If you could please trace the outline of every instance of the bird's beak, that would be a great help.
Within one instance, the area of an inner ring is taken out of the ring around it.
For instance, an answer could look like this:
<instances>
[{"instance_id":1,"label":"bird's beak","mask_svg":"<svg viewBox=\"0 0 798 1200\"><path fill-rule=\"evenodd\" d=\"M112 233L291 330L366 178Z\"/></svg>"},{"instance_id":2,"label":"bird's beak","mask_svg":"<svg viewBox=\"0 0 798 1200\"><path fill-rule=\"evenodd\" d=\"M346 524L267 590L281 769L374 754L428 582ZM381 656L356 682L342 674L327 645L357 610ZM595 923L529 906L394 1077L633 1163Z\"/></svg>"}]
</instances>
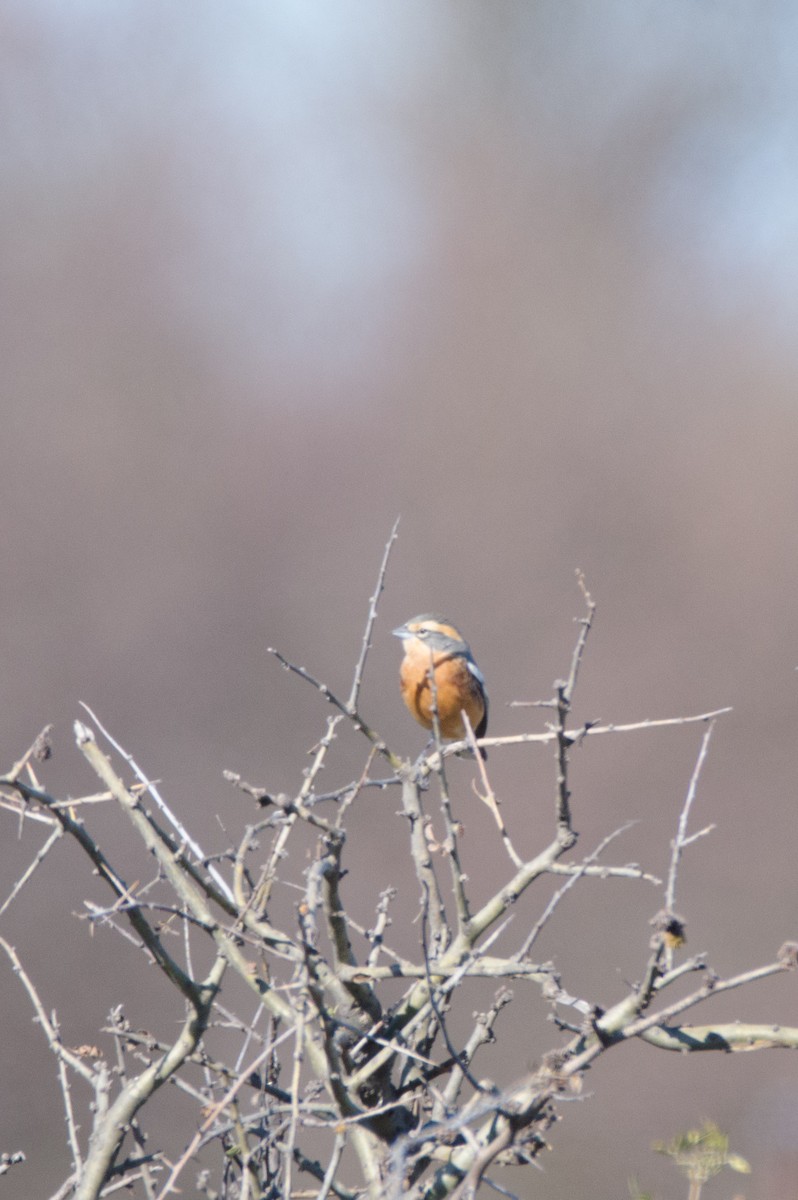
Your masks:
<instances>
[{"instance_id":1,"label":"bird's beak","mask_svg":"<svg viewBox=\"0 0 798 1200\"><path fill-rule=\"evenodd\" d=\"M392 635L402 639L412 636L406 625L403 625L398 627L392 631Z\"/></svg>"}]
</instances>

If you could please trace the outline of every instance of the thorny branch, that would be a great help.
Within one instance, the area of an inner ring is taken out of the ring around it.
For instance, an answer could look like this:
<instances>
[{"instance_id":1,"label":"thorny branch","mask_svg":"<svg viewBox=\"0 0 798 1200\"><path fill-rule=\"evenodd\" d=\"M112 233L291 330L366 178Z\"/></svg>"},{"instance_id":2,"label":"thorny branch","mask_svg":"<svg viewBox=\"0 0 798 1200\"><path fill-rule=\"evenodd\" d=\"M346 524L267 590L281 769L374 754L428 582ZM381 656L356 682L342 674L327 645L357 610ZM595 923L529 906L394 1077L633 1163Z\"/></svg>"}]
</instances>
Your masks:
<instances>
[{"instance_id":1,"label":"thorny branch","mask_svg":"<svg viewBox=\"0 0 798 1200\"><path fill-rule=\"evenodd\" d=\"M553 745L555 753L554 809L547 837L527 856L514 847L471 729L462 743L434 745L413 764L398 757L365 719L358 706L396 525L384 550L348 701L274 650L283 667L318 690L334 708L293 796L244 783L235 771L225 774L258 812L237 843L209 856L142 769L96 719L75 724L77 745L101 783L101 794L66 800L52 796L36 775L47 739L39 738L0 780L0 807L27 829L45 828L45 838L11 889L0 913L18 904L53 862L65 837L74 841L107 894L87 901L85 919L119 934L119 952L142 952L172 991L177 1032L170 1037L136 1029L118 1007L101 1033L110 1047L69 1048L15 947L0 939L55 1058L65 1113L69 1167L59 1196L88 1200L122 1187L149 1200L185 1193L189 1169L197 1170L197 1192L224 1200L308 1196L346 1200L439 1200L472 1197L495 1166L535 1167L564 1098L578 1094L583 1074L601 1056L633 1038L670 1052L798 1047L798 1030L761 1022L744 1025L683 1024L685 1014L724 992L796 968L798 947L788 942L773 961L724 979L712 971L704 954L676 961L685 923L674 911L677 874L687 849L710 830L687 832L713 725L706 730L674 838L663 906L652 918L652 942L641 958L640 978L603 1010L594 997L571 995L562 981L563 966L531 961L533 946L566 894L579 895L586 878L660 887L660 881L641 864L604 862L605 852L626 827L609 834L587 857L565 860L577 840L569 760L572 747L597 735L710 722L728 710L624 725L573 724L573 703L596 608L579 574L585 608L566 678L554 684L553 721L545 730L481 740L480 746ZM476 893L462 861L445 764L452 754L469 751L512 868L490 894ZM357 911L374 876L348 854L347 829L358 813L390 787L400 789L408 859L385 864L370 929ZM509 1033L518 999L551 1012L554 1038L548 1049L524 1043L518 1057L541 1065L516 1079L493 1080L491 1045ZM347 721L370 742L361 775L322 793L316 789L323 768L330 772L340 722ZM184 1110L195 1108L195 1132L182 1146L170 1144L170 1131L148 1121L149 1100L165 1083ZM90 825L91 801L112 805L128 832L124 869L101 849ZM495 982L493 1002L463 1027L463 1013L473 1013L470 987L479 978ZM0 1160L0 1172L26 1169L17 1155ZM372 779L372 764L381 760L393 773ZM439 843L432 830L441 819L446 833ZM360 879L360 894L347 883L347 872ZM99 748L102 735L114 757Z\"/></svg>"}]
</instances>

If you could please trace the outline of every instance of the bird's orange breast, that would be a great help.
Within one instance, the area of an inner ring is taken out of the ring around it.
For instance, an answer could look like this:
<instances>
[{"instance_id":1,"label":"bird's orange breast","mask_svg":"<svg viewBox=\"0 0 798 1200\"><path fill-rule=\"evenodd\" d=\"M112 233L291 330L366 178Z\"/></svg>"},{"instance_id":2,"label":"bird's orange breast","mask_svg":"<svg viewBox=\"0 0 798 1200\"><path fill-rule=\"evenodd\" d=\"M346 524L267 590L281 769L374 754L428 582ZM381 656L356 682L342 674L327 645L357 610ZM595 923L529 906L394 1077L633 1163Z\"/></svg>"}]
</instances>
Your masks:
<instances>
[{"instance_id":1,"label":"bird's orange breast","mask_svg":"<svg viewBox=\"0 0 798 1200\"><path fill-rule=\"evenodd\" d=\"M485 714L485 704L481 687L472 674L463 656L450 656L445 653L433 656L435 687L440 733L444 739L459 740L465 738L466 732L461 713L465 711L474 731L478 728ZM434 701L429 676L431 662L428 648L419 642L418 649L410 645L400 668L401 692L407 708L419 723L427 729L432 729Z\"/></svg>"}]
</instances>

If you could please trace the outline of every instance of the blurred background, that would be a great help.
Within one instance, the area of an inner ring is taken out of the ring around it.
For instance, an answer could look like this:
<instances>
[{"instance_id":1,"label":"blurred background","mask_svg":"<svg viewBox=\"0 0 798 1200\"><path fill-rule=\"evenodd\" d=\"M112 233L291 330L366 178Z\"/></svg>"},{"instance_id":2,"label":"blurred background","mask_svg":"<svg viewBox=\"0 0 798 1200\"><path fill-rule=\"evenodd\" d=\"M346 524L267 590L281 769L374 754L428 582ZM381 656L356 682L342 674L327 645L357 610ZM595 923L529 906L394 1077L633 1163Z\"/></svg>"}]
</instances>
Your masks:
<instances>
[{"instance_id":1,"label":"blurred background","mask_svg":"<svg viewBox=\"0 0 798 1200\"><path fill-rule=\"evenodd\" d=\"M546 713L507 704L547 698L568 667L582 605L574 570L581 567L599 610L577 693L576 718L621 722L734 706L715 729L692 823L716 828L687 852L676 898L690 941L724 975L766 963L797 929L795 868L796 532L798 421L798 9L778 0L664 4L546 0L241 3L8 0L0 2L2 209L2 770L52 721L55 756L40 778L62 796L95 788L71 732L88 702L209 849L224 848L253 816L250 804L221 779L225 767L274 790L294 791L329 712L317 694L277 666L270 645L347 695L383 548L396 516L402 515L363 689L363 713L399 753L416 755L425 741L398 701L396 624L421 610L442 609L463 627L490 685L493 735L543 728ZM711 1117L754 1171L715 1185L753 1200L797 1195L798 1065L787 1053L672 1058L636 1044L597 1063L586 1099L568 1106L541 1172L503 1178L521 1196L618 1200L632 1175L660 1196L685 1194L683 1182L649 1147ZM152 985L115 937L76 920L86 898L108 902L75 850L63 844L2 920L69 1045L95 1043L110 1006L127 997L130 1021L147 1026ZM573 813L584 853L626 820L637 823L605 853L606 862L638 861L662 877L703 729L686 727L591 740L573 754ZM662 890L642 883L585 881L571 892L539 942L571 992L607 1006L641 973ZM16 1196L48 1195L68 1173L66 1138L54 1063L8 963L3 970L1 1150L28 1153L13 1182ZM366 926L381 888L393 881L415 901L396 795L372 793L352 815L348 904ZM517 848L531 855L553 832L554 767L549 749L531 746L494 751L488 766ZM490 818L470 794L472 764L453 767L473 896L483 899L508 873ZM501 1083L559 1041L533 992L516 994L511 1039L489 1071ZM794 978L717 998L693 1018L797 1022ZM4 816L1 861L4 899L43 839ZM324 783L341 784L362 768L365 747L343 728ZM517 906L513 936L519 941L546 901L542 890Z\"/></svg>"}]
</instances>

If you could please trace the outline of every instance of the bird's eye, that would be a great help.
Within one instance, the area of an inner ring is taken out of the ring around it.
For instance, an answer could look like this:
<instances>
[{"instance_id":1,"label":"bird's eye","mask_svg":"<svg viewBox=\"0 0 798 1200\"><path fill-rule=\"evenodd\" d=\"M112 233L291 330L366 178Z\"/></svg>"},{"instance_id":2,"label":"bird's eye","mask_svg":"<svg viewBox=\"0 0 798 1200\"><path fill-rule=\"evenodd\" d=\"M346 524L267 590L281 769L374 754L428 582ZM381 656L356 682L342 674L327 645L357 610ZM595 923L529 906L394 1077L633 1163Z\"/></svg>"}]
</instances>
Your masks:
<instances>
[{"instance_id":1,"label":"bird's eye","mask_svg":"<svg viewBox=\"0 0 798 1200\"><path fill-rule=\"evenodd\" d=\"M421 627L423 628L418 629L416 636L422 639L427 638L430 634L431 631L427 628Z\"/></svg>"}]
</instances>

